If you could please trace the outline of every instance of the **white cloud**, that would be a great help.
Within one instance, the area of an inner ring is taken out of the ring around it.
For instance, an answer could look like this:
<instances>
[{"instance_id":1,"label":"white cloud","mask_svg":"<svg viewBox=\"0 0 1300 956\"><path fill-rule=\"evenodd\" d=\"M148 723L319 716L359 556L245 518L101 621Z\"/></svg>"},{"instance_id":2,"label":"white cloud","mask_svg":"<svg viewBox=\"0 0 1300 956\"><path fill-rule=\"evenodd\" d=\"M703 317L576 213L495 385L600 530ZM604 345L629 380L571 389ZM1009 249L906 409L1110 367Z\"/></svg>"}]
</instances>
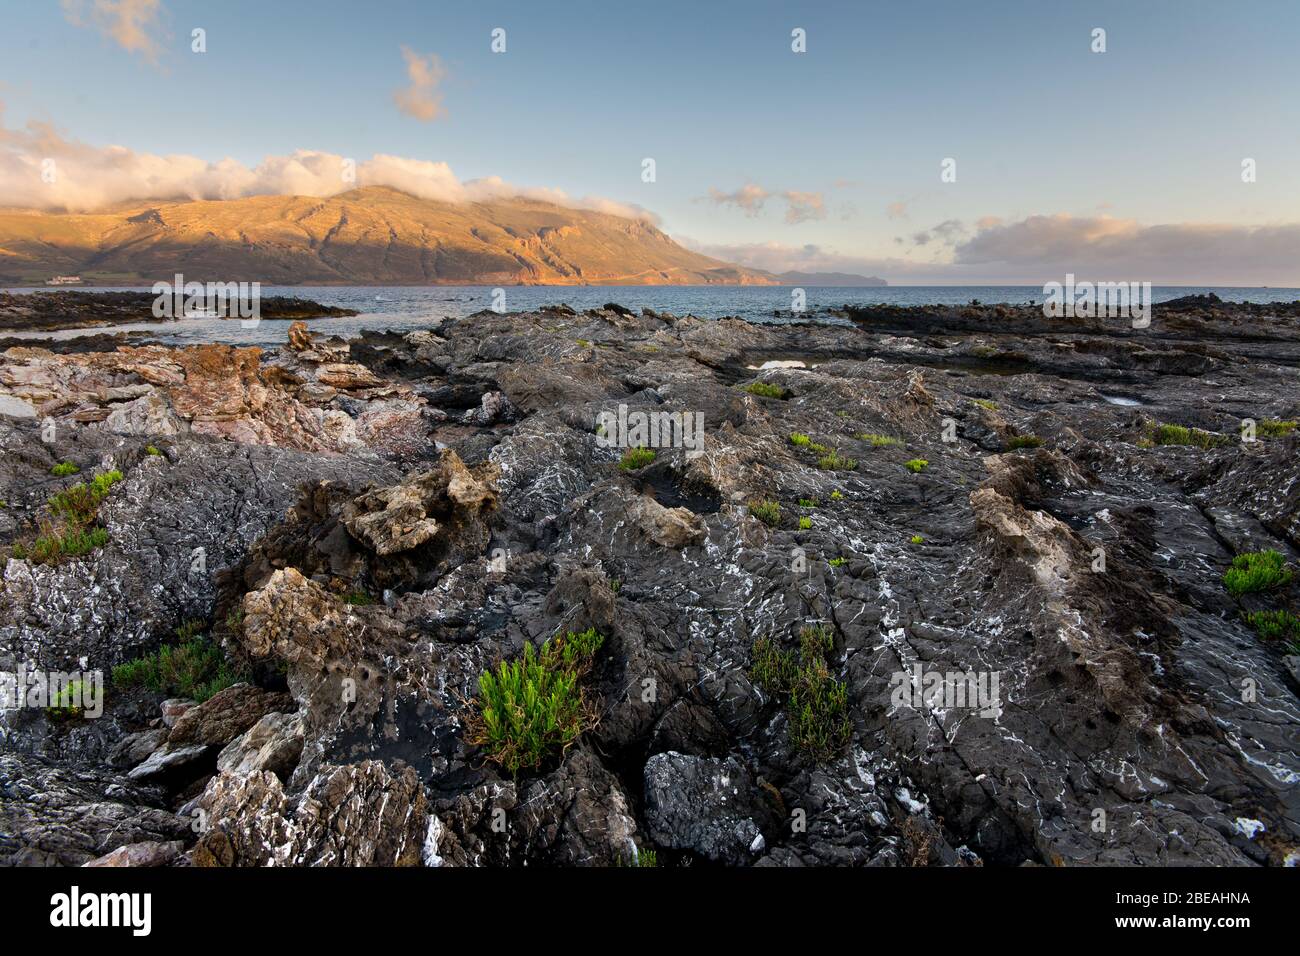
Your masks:
<instances>
[{"instance_id":1,"label":"white cloud","mask_svg":"<svg viewBox=\"0 0 1300 956\"><path fill-rule=\"evenodd\" d=\"M825 219L827 214L822 193L816 192L788 191L782 194L788 203L785 220L789 225L807 221Z\"/></svg>"},{"instance_id":2,"label":"white cloud","mask_svg":"<svg viewBox=\"0 0 1300 956\"><path fill-rule=\"evenodd\" d=\"M151 63L156 62L161 48L160 29L161 0L60 0L67 22L80 27L91 26L129 52L140 55Z\"/></svg>"},{"instance_id":3,"label":"white cloud","mask_svg":"<svg viewBox=\"0 0 1300 956\"><path fill-rule=\"evenodd\" d=\"M401 51L405 61L409 85L392 93L394 101L401 112L424 122L430 122L447 114L442 102L442 94L437 91L438 84L446 77L446 71L437 55L422 56L403 44Z\"/></svg>"},{"instance_id":4,"label":"white cloud","mask_svg":"<svg viewBox=\"0 0 1300 956\"><path fill-rule=\"evenodd\" d=\"M747 216L754 217L760 212L770 195L768 191L752 182L733 192L728 193L715 188L709 188L709 198L717 205L734 205L743 210Z\"/></svg>"},{"instance_id":5,"label":"white cloud","mask_svg":"<svg viewBox=\"0 0 1300 956\"><path fill-rule=\"evenodd\" d=\"M424 199L456 203L486 201L516 196L656 223L658 218L643 208L599 197L572 198L560 189L515 186L497 177L461 181L446 163L379 154L355 164L355 182L345 178L345 157L330 153L302 149L285 156L268 156L253 168L229 158L214 162L183 154L160 155L133 151L121 146L98 147L65 138L50 124L30 122L22 129L8 129L0 121L0 206L89 211L131 200L232 199L256 195L297 195L327 197L361 186L388 186Z\"/></svg>"}]
</instances>

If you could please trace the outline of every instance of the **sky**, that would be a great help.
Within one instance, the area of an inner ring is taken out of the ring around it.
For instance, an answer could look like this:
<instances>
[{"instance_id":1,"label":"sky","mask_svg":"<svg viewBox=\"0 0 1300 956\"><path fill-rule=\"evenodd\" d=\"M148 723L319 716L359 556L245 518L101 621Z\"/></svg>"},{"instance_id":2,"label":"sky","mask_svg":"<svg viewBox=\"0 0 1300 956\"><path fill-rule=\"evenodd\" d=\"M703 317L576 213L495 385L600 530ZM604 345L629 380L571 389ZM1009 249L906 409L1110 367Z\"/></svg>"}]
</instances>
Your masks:
<instances>
[{"instance_id":1,"label":"sky","mask_svg":"<svg viewBox=\"0 0 1300 956\"><path fill-rule=\"evenodd\" d=\"M684 245L757 268L878 274L893 284L1043 282L1073 272L1082 278L1180 284L1300 286L1300 8L1295 0L1071 2L635 2L356 0L0 0L0 205L88 209L123 199L289 192L319 195L341 190L340 161L354 160L360 183L380 182L433 198L467 201L517 192L652 219ZM54 184L41 179L42 161L53 156L60 173ZM804 31L806 52L792 50L794 30ZM492 51L495 29L504 30L505 52ZM947 159L955 160L955 182L940 177ZM1105 30L1105 52L1094 52L1096 29ZM194 51L193 30L202 29L206 50ZM1254 182L1242 181L1246 160L1253 160ZM654 159L653 182L643 176L645 159Z\"/></svg>"}]
</instances>

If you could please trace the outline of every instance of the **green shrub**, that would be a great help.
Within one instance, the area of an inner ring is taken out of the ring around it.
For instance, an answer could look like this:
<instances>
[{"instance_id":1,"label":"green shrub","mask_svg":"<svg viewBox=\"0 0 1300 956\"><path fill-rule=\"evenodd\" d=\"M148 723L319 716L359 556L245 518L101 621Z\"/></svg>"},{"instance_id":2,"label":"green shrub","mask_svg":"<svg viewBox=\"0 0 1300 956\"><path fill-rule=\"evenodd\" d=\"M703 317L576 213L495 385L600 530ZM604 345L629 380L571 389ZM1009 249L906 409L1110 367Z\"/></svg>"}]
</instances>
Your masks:
<instances>
[{"instance_id":1,"label":"green shrub","mask_svg":"<svg viewBox=\"0 0 1300 956\"><path fill-rule=\"evenodd\" d=\"M751 394L761 397L780 399L784 399L788 397L789 393L784 387L759 381L755 381L747 385L744 390Z\"/></svg>"},{"instance_id":2,"label":"green shrub","mask_svg":"<svg viewBox=\"0 0 1300 956\"><path fill-rule=\"evenodd\" d=\"M751 677L771 695L785 698L790 740L795 747L819 762L834 758L847 744L851 734L851 725L847 716L847 686L830 675L827 659L834 649L834 635L823 627L803 627L800 636L800 650L798 663L793 653L782 651L770 638L761 638L754 644Z\"/></svg>"},{"instance_id":3,"label":"green shrub","mask_svg":"<svg viewBox=\"0 0 1300 956\"><path fill-rule=\"evenodd\" d=\"M48 716L54 719L70 719L80 716L84 716L85 711L82 704L83 682L79 680L72 680L58 691L45 711Z\"/></svg>"},{"instance_id":4,"label":"green shrub","mask_svg":"<svg viewBox=\"0 0 1300 956\"><path fill-rule=\"evenodd\" d=\"M39 535L31 545L30 558L37 563L55 564L64 559L81 557L105 545L109 539L108 533L105 529L97 527L88 529L78 528L71 528L60 533L54 532Z\"/></svg>"},{"instance_id":5,"label":"green shrub","mask_svg":"<svg viewBox=\"0 0 1300 956\"><path fill-rule=\"evenodd\" d=\"M627 449L619 463L619 467L627 472L645 467L654 461L657 453L652 449L641 447Z\"/></svg>"},{"instance_id":6,"label":"green shrub","mask_svg":"<svg viewBox=\"0 0 1300 956\"><path fill-rule=\"evenodd\" d=\"M153 456L161 456L162 452L154 445L148 445L145 450L146 455Z\"/></svg>"},{"instance_id":7,"label":"green shrub","mask_svg":"<svg viewBox=\"0 0 1300 956\"><path fill-rule=\"evenodd\" d=\"M831 500L842 500L844 496L842 494L838 489L832 491L830 496Z\"/></svg>"},{"instance_id":8,"label":"green shrub","mask_svg":"<svg viewBox=\"0 0 1300 956\"><path fill-rule=\"evenodd\" d=\"M791 444L802 447L810 444L810 437L805 434L796 432L789 435L789 440Z\"/></svg>"},{"instance_id":9,"label":"green shrub","mask_svg":"<svg viewBox=\"0 0 1300 956\"><path fill-rule=\"evenodd\" d=\"M1199 429L1170 424L1158 424L1151 433L1150 438L1156 445L1186 445L1207 449L1228 444L1230 440L1228 437Z\"/></svg>"},{"instance_id":10,"label":"green shrub","mask_svg":"<svg viewBox=\"0 0 1300 956\"><path fill-rule=\"evenodd\" d=\"M98 507L107 496L112 486L123 479L123 475L118 469L95 475L89 483L79 483L50 496L47 501L52 514L72 524L83 526L93 523L98 518Z\"/></svg>"},{"instance_id":11,"label":"green shrub","mask_svg":"<svg viewBox=\"0 0 1300 956\"><path fill-rule=\"evenodd\" d=\"M798 501L799 506L805 508L814 508L818 506L818 500L814 498L809 499L807 498L800 498Z\"/></svg>"},{"instance_id":12,"label":"green shrub","mask_svg":"<svg viewBox=\"0 0 1300 956\"><path fill-rule=\"evenodd\" d=\"M870 443L874 447L889 447L901 444L901 440L891 436L875 433L860 433L855 436L859 440Z\"/></svg>"},{"instance_id":13,"label":"green shrub","mask_svg":"<svg viewBox=\"0 0 1300 956\"><path fill-rule=\"evenodd\" d=\"M1276 550L1267 550L1259 552L1250 552L1237 555L1223 577L1224 586L1234 595L1264 591L1283 586L1290 582L1292 575L1291 569L1287 567L1284 556Z\"/></svg>"},{"instance_id":14,"label":"green shrub","mask_svg":"<svg viewBox=\"0 0 1300 956\"><path fill-rule=\"evenodd\" d=\"M469 742L482 745L490 758L513 775L522 769L536 769L548 758L567 749L595 720L596 715L579 684L605 639L593 629L580 633L569 632L546 641L535 654L531 642L525 643L522 657L513 662L503 661L479 677L479 694L466 736Z\"/></svg>"},{"instance_id":15,"label":"green shrub","mask_svg":"<svg viewBox=\"0 0 1300 956\"><path fill-rule=\"evenodd\" d=\"M650 849L644 849L638 848L635 857L625 862L620 856L619 861L619 866L623 867L638 868L653 868L658 867L657 851Z\"/></svg>"},{"instance_id":16,"label":"green shrub","mask_svg":"<svg viewBox=\"0 0 1300 956\"><path fill-rule=\"evenodd\" d=\"M799 516L799 530L811 530L811 518L807 516Z\"/></svg>"},{"instance_id":17,"label":"green shrub","mask_svg":"<svg viewBox=\"0 0 1300 956\"><path fill-rule=\"evenodd\" d=\"M924 540L923 536L919 535L913 535L910 540L913 545L917 545L922 544Z\"/></svg>"},{"instance_id":18,"label":"green shrub","mask_svg":"<svg viewBox=\"0 0 1300 956\"><path fill-rule=\"evenodd\" d=\"M592 345L588 340L582 339L577 339L576 342L577 345L582 348L588 348Z\"/></svg>"},{"instance_id":19,"label":"green shrub","mask_svg":"<svg viewBox=\"0 0 1300 956\"><path fill-rule=\"evenodd\" d=\"M850 471L856 469L858 463L856 459L850 458L846 456L840 456L837 451L829 452L821 457L818 461L817 466L823 470L839 470Z\"/></svg>"},{"instance_id":20,"label":"green shrub","mask_svg":"<svg viewBox=\"0 0 1300 956\"><path fill-rule=\"evenodd\" d=\"M1256 427L1256 436L1260 438L1272 438L1283 437L1294 431L1298 423L1294 420L1264 419L1257 422Z\"/></svg>"},{"instance_id":21,"label":"green shrub","mask_svg":"<svg viewBox=\"0 0 1300 956\"><path fill-rule=\"evenodd\" d=\"M1274 610L1253 612L1245 615L1246 620L1257 632L1262 639L1270 642L1283 641L1292 647L1300 645L1300 618L1286 610Z\"/></svg>"},{"instance_id":22,"label":"green shrub","mask_svg":"<svg viewBox=\"0 0 1300 956\"><path fill-rule=\"evenodd\" d=\"M828 563L831 567L837 568L843 565L847 562L847 558L841 556L829 560Z\"/></svg>"},{"instance_id":23,"label":"green shrub","mask_svg":"<svg viewBox=\"0 0 1300 956\"><path fill-rule=\"evenodd\" d=\"M927 459L912 459L904 463L905 467L914 473L919 473L925 469L929 463Z\"/></svg>"},{"instance_id":24,"label":"green shrub","mask_svg":"<svg viewBox=\"0 0 1300 956\"><path fill-rule=\"evenodd\" d=\"M780 522L780 508L778 503L770 500L759 500L749 503L748 508L750 514L770 526L774 527Z\"/></svg>"},{"instance_id":25,"label":"green shrub","mask_svg":"<svg viewBox=\"0 0 1300 956\"><path fill-rule=\"evenodd\" d=\"M1034 448L1043 445L1044 441L1041 437L1034 435L1016 435L1008 439L1007 446L1009 450L1014 450L1024 448Z\"/></svg>"},{"instance_id":26,"label":"green shrub","mask_svg":"<svg viewBox=\"0 0 1300 956\"><path fill-rule=\"evenodd\" d=\"M162 646L155 652L112 668L112 683L121 686L143 686L153 691L203 702L218 692L244 679L243 675L230 665L219 647L199 635L204 628L202 621L187 621L175 630L179 644Z\"/></svg>"},{"instance_id":27,"label":"green shrub","mask_svg":"<svg viewBox=\"0 0 1300 956\"><path fill-rule=\"evenodd\" d=\"M50 473L55 476L60 477L68 476L79 473L80 469L77 465L71 462L66 461L58 463L52 467Z\"/></svg>"},{"instance_id":28,"label":"green shrub","mask_svg":"<svg viewBox=\"0 0 1300 956\"><path fill-rule=\"evenodd\" d=\"M375 598L366 591L362 589L357 589L344 596L343 600L347 604L353 606L368 606L376 604Z\"/></svg>"},{"instance_id":29,"label":"green shrub","mask_svg":"<svg viewBox=\"0 0 1300 956\"><path fill-rule=\"evenodd\" d=\"M997 410L999 407L997 402L989 399L973 399L974 403L983 407L989 410Z\"/></svg>"}]
</instances>

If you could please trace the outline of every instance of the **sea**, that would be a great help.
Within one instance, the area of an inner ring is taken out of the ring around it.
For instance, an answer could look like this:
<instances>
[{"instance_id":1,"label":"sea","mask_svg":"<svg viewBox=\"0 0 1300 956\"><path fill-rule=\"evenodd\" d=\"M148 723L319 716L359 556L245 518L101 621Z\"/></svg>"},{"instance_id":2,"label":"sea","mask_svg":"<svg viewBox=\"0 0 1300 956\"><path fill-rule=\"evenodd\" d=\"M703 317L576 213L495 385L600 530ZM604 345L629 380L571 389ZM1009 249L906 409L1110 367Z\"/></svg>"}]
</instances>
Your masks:
<instances>
[{"instance_id":1,"label":"sea","mask_svg":"<svg viewBox=\"0 0 1300 956\"><path fill-rule=\"evenodd\" d=\"M312 330L350 338L365 330L411 331L424 328L444 317L463 317L495 306L505 311L528 311L550 304L566 304L580 311L613 302L638 311L642 308L710 319L734 316L753 322L789 322L793 288L784 286L426 286L263 286L261 296L294 296L359 311L356 317L312 319ZM926 286L808 287L803 287L807 319L841 325L845 321L818 311L845 305L959 305L977 301L981 303L1037 304L1043 302L1042 286ZM280 346L286 342L289 320L263 320L246 328L238 319L190 318L174 321L153 321L100 328L57 331L0 332L6 338L64 338L121 331L147 332L149 339L180 345L214 342L238 345ZM1227 301L1267 303L1300 301L1300 288L1154 286L1153 303L1193 294L1213 293ZM75 291L114 291L118 289L76 286ZM51 291L43 288L5 290L12 292Z\"/></svg>"}]
</instances>

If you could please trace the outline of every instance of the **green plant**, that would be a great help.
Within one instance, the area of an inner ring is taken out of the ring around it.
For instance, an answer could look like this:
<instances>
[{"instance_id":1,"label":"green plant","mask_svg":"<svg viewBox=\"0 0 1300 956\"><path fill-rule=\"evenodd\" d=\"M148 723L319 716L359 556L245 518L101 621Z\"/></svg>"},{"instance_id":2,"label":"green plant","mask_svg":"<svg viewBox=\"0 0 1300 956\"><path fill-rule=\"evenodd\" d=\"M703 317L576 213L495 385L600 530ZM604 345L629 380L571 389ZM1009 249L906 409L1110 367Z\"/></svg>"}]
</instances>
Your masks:
<instances>
[{"instance_id":1,"label":"green plant","mask_svg":"<svg viewBox=\"0 0 1300 956\"><path fill-rule=\"evenodd\" d=\"M856 439L869 443L874 447L889 447L901 444L901 440L891 436L875 433L864 433L856 434Z\"/></svg>"},{"instance_id":2,"label":"green plant","mask_svg":"<svg viewBox=\"0 0 1300 956\"><path fill-rule=\"evenodd\" d=\"M1032 448L1042 446L1044 441L1041 437L1034 435L1017 435L1010 437L1007 441L1007 446L1009 450L1014 450L1024 448Z\"/></svg>"},{"instance_id":3,"label":"green plant","mask_svg":"<svg viewBox=\"0 0 1300 956\"><path fill-rule=\"evenodd\" d=\"M1285 641L1289 648L1296 648L1295 652L1300 652L1300 618L1288 610L1255 611L1245 615L1245 619L1257 632L1261 638L1267 641Z\"/></svg>"},{"instance_id":4,"label":"green plant","mask_svg":"<svg viewBox=\"0 0 1300 956\"><path fill-rule=\"evenodd\" d=\"M999 407L997 402L989 399L973 399L974 403L983 407L989 410L997 410Z\"/></svg>"},{"instance_id":5,"label":"green plant","mask_svg":"<svg viewBox=\"0 0 1300 956\"><path fill-rule=\"evenodd\" d=\"M842 566L847 562L847 558L841 556L829 560L828 563L831 567L837 568Z\"/></svg>"},{"instance_id":6,"label":"green plant","mask_svg":"<svg viewBox=\"0 0 1300 956\"><path fill-rule=\"evenodd\" d=\"M904 463L905 467L914 473L919 473L925 469L929 463L927 459L912 459Z\"/></svg>"},{"instance_id":7,"label":"green plant","mask_svg":"<svg viewBox=\"0 0 1300 956\"><path fill-rule=\"evenodd\" d=\"M923 536L919 535L913 535L910 540L913 545L917 545L922 544L924 540Z\"/></svg>"},{"instance_id":8,"label":"green plant","mask_svg":"<svg viewBox=\"0 0 1300 956\"><path fill-rule=\"evenodd\" d=\"M810 516L800 516L798 524L799 530L810 530L812 525Z\"/></svg>"},{"instance_id":9,"label":"green plant","mask_svg":"<svg viewBox=\"0 0 1300 956\"><path fill-rule=\"evenodd\" d=\"M162 453L157 447L151 444L146 447L145 451L146 455L153 456L160 456Z\"/></svg>"},{"instance_id":10,"label":"green plant","mask_svg":"<svg viewBox=\"0 0 1300 956\"><path fill-rule=\"evenodd\" d=\"M838 489L832 491L830 496L831 500L842 500L844 496Z\"/></svg>"},{"instance_id":11,"label":"green plant","mask_svg":"<svg viewBox=\"0 0 1300 956\"><path fill-rule=\"evenodd\" d=\"M783 399L787 398L789 393L784 387L759 381L755 381L747 385L744 390L751 394L762 397L768 398Z\"/></svg>"},{"instance_id":12,"label":"green plant","mask_svg":"<svg viewBox=\"0 0 1300 956\"><path fill-rule=\"evenodd\" d=\"M1262 438L1271 438L1284 437L1296 429L1298 423L1294 420L1262 419L1256 423L1256 436Z\"/></svg>"},{"instance_id":13,"label":"green plant","mask_svg":"<svg viewBox=\"0 0 1300 956\"><path fill-rule=\"evenodd\" d=\"M356 589L344 596L343 600L347 604L353 606L367 606L374 605L376 602L373 596L363 589Z\"/></svg>"},{"instance_id":14,"label":"green plant","mask_svg":"<svg viewBox=\"0 0 1300 956\"><path fill-rule=\"evenodd\" d=\"M619 861L619 866L623 867L638 868L651 868L658 867L657 850L637 848L635 857L629 860L624 860L620 856Z\"/></svg>"},{"instance_id":15,"label":"green plant","mask_svg":"<svg viewBox=\"0 0 1300 956\"><path fill-rule=\"evenodd\" d=\"M105 529L96 527L91 529L71 528L61 532L52 532L38 535L31 547L30 558L38 563L54 564L63 559L83 556L106 544L110 537ZM21 557L16 552L14 557Z\"/></svg>"},{"instance_id":16,"label":"green plant","mask_svg":"<svg viewBox=\"0 0 1300 956\"><path fill-rule=\"evenodd\" d=\"M621 588L621 580L616 578L611 578L608 582L611 591L617 594Z\"/></svg>"},{"instance_id":17,"label":"green plant","mask_svg":"<svg viewBox=\"0 0 1300 956\"><path fill-rule=\"evenodd\" d=\"M1281 553L1274 549L1257 552L1249 552L1237 555L1223 577L1224 586L1234 595L1264 591L1283 586L1290 582L1292 573Z\"/></svg>"},{"instance_id":18,"label":"green plant","mask_svg":"<svg viewBox=\"0 0 1300 956\"><path fill-rule=\"evenodd\" d=\"M582 348L588 348L592 345L588 340L582 339L577 339L576 342L577 345Z\"/></svg>"},{"instance_id":19,"label":"green plant","mask_svg":"<svg viewBox=\"0 0 1300 956\"><path fill-rule=\"evenodd\" d=\"M834 635L820 625L801 629L799 658L797 662L793 653L783 651L769 638L760 638L753 646L751 677L773 696L785 696L790 739L793 745L817 761L830 759L843 750L850 737L851 725L847 716L847 686L831 677L827 660L834 647Z\"/></svg>"},{"instance_id":20,"label":"green plant","mask_svg":"<svg viewBox=\"0 0 1300 956\"><path fill-rule=\"evenodd\" d=\"M627 472L645 467L654 461L657 453L652 449L641 447L627 449L619 463L619 467Z\"/></svg>"},{"instance_id":21,"label":"green plant","mask_svg":"<svg viewBox=\"0 0 1300 956\"><path fill-rule=\"evenodd\" d=\"M799 506L805 508L814 508L818 506L818 500L815 498L800 498L798 501Z\"/></svg>"},{"instance_id":22,"label":"green plant","mask_svg":"<svg viewBox=\"0 0 1300 956\"><path fill-rule=\"evenodd\" d=\"M807 446L810 442L810 437L805 434L796 432L789 435L789 439L790 443L796 446Z\"/></svg>"},{"instance_id":23,"label":"green plant","mask_svg":"<svg viewBox=\"0 0 1300 956\"><path fill-rule=\"evenodd\" d=\"M54 719L69 719L85 715L82 703L83 697L83 682L79 680L72 680L62 687L54 696L45 712L50 717Z\"/></svg>"},{"instance_id":24,"label":"green plant","mask_svg":"<svg viewBox=\"0 0 1300 956\"><path fill-rule=\"evenodd\" d=\"M759 500L749 503L748 508L750 514L770 526L774 527L780 522L780 508L778 503L770 500Z\"/></svg>"},{"instance_id":25,"label":"green plant","mask_svg":"<svg viewBox=\"0 0 1300 956\"><path fill-rule=\"evenodd\" d=\"M595 722L596 714L580 685L605 638L593 629L579 633L569 632L545 642L536 653L530 641L525 643L523 655L513 662L501 661L495 671L489 670L480 676L474 714L469 723L466 739L485 748L489 757L513 775L522 769L539 767L547 758L566 749Z\"/></svg>"},{"instance_id":26,"label":"green plant","mask_svg":"<svg viewBox=\"0 0 1300 956\"><path fill-rule=\"evenodd\" d=\"M50 473L55 476L59 477L63 477L79 473L80 469L76 464L66 461L58 463L51 468Z\"/></svg>"},{"instance_id":27,"label":"green plant","mask_svg":"<svg viewBox=\"0 0 1300 956\"><path fill-rule=\"evenodd\" d=\"M837 451L833 451L824 455L819 459L817 464L818 468L825 470L839 470L850 471L856 469L857 465L857 460L846 456L840 456Z\"/></svg>"},{"instance_id":28,"label":"green plant","mask_svg":"<svg viewBox=\"0 0 1300 956\"><path fill-rule=\"evenodd\" d=\"M1231 440L1226 436L1199 429L1170 424L1157 424L1150 434L1150 440L1156 445L1187 445L1207 449L1228 444Z\"/></svg>"},{"instance_id":29,"label":"green plant","mask_svg":"<svg viewBox=\"0 0 1300 956\"><path fill-rule=\"evenodd\" d=\"M190 698L202 702L244 678L243 674L229 664L220 648L199 634L205 629L203 621L189 620L174 630L179 644L162 646L155 652L114 667L111 672L113 683L120 686L144 686L153 691Z\"/></svg>"}]
</instances>

